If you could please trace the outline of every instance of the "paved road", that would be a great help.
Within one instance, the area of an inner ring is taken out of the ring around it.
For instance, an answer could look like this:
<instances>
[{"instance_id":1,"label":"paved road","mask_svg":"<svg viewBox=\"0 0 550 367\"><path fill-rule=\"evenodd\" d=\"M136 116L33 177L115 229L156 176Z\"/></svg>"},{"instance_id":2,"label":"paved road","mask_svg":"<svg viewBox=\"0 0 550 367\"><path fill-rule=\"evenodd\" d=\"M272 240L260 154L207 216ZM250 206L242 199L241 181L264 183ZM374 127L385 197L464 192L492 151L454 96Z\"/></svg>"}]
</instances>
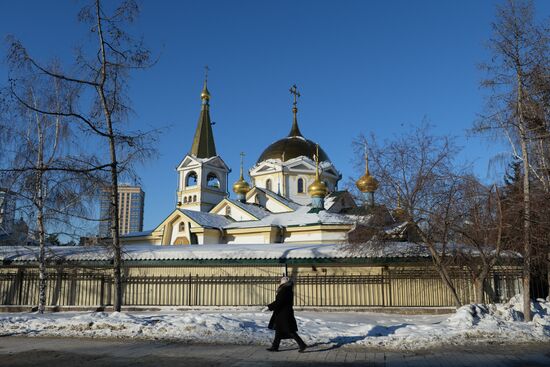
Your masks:
<instances>
[{"instance_id":1,"label":"paved road","mask_svg":"<svg viewBox=\"0 0 550 367\"><path fill-rule=\"evenodd\" d=\"M295 346L284 347L282 351L274 353L266 351L264 346L214 345L189 345L178 343L147 341L129 341L115 340L14 337L0 337L0 366L38 366L42 367L49 366L61 367L68 366L86 367L91 366L117 367L122 366L153 366L157 367L174 366L198 366L202 367L213 366L324 366L328 367L344 365L349 366L408 366L439 366L446 367L479 366L487 367L492 366L534 367L550 366L550 343L506 346L455 347L431 351L417 352L393 352L369 349L335 348L325 345L312 346L306 353L298 353Z\"/></svg>"}]
</instances>

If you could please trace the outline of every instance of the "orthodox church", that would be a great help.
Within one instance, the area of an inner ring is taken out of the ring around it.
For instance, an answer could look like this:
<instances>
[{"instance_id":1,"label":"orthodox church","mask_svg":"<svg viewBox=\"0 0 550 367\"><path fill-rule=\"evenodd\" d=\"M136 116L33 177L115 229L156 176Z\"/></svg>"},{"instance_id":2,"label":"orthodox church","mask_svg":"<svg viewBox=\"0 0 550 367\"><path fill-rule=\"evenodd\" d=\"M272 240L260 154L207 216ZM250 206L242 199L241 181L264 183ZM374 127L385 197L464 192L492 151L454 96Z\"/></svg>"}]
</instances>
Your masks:
<instances>
[{"instance_id":1,"label":"orthodox church","mask_svg":"<svg viewBox=\"0 0 550 367\"><path fill-rule=\"evenodd\" d=\"M295 85L290 89L294 99L292 110L293 118L289 134L268 146L259 157L255 165L249 170L250 184L245 180L241 153L240 177L232 186L235 197L230 197L228 187L228 176L230 169L221 157L217 154L210 116L210 93L205 80L201 96L202 104L196 130L190 150L177 166L178 182L176 208L152 231L128 234L121 238L125 244L137 243L163 245L212 244L257 244L268 243L315 244L344 242L357 221L357 215L366 207L358 207L349 191L338 191L338 183L342 176L331 161L328 154L317 144L303 136L298 124L297 99L300 95ZM367 206L374 206L374 193L379 185L376 179L369 174L367 158L365 174L357 181L357 186L366 196Z\"/></svg>"}]
</instances>

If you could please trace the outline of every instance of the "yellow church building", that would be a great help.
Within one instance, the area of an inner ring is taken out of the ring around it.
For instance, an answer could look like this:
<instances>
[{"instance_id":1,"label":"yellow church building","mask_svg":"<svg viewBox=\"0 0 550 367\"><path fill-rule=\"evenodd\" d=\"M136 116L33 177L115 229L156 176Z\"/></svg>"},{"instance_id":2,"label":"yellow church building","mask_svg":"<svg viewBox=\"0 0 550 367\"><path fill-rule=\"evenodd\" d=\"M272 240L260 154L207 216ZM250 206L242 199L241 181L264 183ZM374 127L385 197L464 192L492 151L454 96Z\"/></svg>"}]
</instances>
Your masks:
<instances>
[{"instance_id":1,"label":"yellow church building","mask_svg":"<svg viewBox=\"0 0 550 367\"><path fill-rule=\"evenodd\" d=\"M201 95L202 105L195 133L189 153L183 158L176 168L178 176L177 203L173 211L152 231L128 234L122 238L125 244L185 245L192 244L272 244L276 243L305 244L341 243L346 241L348 232L352 229L357 221L357 213L361 211L349 191L338 191L338 183L342 176L330 160L328 154L316 143L304 137L299 128L297 100L300 95L295 85L290 90L294 100L292 109L293 119L289 134L268 146L261 154L257 162L249 171L251 185L246 181L243 174L242 155L239 180L232 185L236 198L229 197L228 182L229 167L217 153L210 118L210 102L211 96L205 81ZM373 203L377 182L366 169L366 174L357 181L358 187L367 194L368 203Z\"/></svg>"}]
</instances>

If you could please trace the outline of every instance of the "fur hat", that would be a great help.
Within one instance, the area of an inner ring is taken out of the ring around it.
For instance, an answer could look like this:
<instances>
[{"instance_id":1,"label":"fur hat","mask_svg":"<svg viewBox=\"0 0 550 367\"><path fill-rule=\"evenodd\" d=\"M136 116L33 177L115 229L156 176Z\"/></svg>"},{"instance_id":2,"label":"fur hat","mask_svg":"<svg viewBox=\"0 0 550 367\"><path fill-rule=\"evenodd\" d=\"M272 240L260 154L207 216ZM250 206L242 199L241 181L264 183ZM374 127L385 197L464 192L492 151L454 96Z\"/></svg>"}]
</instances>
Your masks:
<instances>
[{"instance_id":1,"label":"fur hat","mask_svg":"<svg viewBox=\"0 0 550 367\"><path fill-rule=\"evenodd\" d=\"M280 280L280 285L282 285L288 283L290 280L290 278L285 276L283 276Z\"/></svg>"}]
</instances>

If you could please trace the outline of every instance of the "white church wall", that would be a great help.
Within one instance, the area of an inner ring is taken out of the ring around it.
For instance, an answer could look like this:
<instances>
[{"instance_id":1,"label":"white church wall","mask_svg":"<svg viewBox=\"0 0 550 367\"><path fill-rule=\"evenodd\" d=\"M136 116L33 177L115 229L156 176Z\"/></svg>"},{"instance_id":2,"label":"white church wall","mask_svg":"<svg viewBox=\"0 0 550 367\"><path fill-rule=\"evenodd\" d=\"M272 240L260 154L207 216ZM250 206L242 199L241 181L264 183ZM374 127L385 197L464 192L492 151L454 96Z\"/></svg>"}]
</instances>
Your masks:
<instances>
[{"instance_id":1,"label":"white church wall","mask_svg":"<svg viewBox=\"0 0 550 367\"><path fill-rule=\"evenodd\" d=\"M332 231L321 231L317 230L313 232L301 231L287 231L284 242L287 243L337 243L344 242L347 237L347 232L343 231L342 232Z\"/></svg>"},{"instance_id":2,"label":"white church wall","mask_svg":"<svg viewBox=\"0 0 550 367\"><path fill-rule=\"evenodd\" d=\"M233 204L226 201L220 206L216 206L215 210L210 211L211 214L215 214L229 217L236 221L243 221L258 220L256 218L236 205Z\"/></svg>"},{"instance_id":3,"label":"white church wall","mask_svg":"<svg viewBox=\"0 0 550 367\"><path fill-rule=\"evenodd\" d=\"M266 242L266 236L267 235L259 233L261 234L242 234L231 236L226 236L227 240L227 244L252 244L265 243L269 243L269 239L268 238Z\"/></svg>"},{"instance_id":4,"label":"white church wall","mask_svg":"<svg viewBox=\"0 0 550 367\"><path fill-rule=\"evenodd\" d=\"M290 210L287 206L283 205L275 200L268 197L265 203L265 206L267 210L273 213L276 213L289 212Z\"/></svg>"}]
</instances>

